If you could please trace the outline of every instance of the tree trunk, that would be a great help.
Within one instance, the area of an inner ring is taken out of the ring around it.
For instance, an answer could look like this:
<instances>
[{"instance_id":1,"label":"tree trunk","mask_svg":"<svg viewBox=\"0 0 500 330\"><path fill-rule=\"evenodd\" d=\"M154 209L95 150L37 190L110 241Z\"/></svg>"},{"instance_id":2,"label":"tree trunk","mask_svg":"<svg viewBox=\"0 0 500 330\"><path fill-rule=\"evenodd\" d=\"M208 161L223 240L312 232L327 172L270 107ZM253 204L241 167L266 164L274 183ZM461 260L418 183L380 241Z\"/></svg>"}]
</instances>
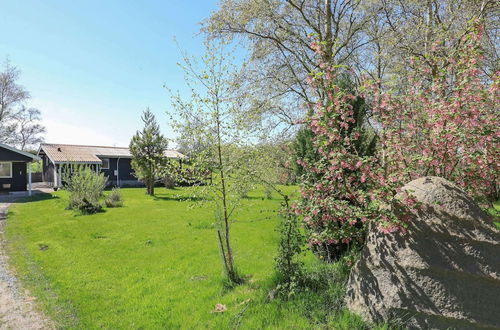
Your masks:
<instances>
[{"instance_id":1,"label":"tree trunk","mask_svg":"<svg viewBox=\"0 0 500 330\"><path fill-rule=\"evenodd\" d=\"M224 244L221 245L226 270L229 280L234 283L239 283L240 279L235 269L231 246L230 241L230 225L227 202L227 195L226 182L224 168L224 163L222 155L221 137L220 130L220 122L219 113L217 109L217 149L219 168L219 172L221 179L222 201L223 210L224 240Z\"/></svg>"}]
</instances>

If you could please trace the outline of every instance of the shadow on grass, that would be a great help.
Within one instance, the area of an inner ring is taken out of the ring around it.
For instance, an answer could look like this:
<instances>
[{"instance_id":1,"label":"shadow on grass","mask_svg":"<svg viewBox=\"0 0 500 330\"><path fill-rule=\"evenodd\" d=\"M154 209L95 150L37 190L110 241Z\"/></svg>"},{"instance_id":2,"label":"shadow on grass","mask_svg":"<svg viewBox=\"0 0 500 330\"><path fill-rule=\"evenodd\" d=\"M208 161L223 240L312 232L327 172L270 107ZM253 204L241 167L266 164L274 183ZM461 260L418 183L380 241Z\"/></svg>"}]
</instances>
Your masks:
<instances>
[{"instance_id":1,"label":"shadow on grass","mask_svg":"<svg viewBox=\"0 0 500 330\"><path fill-rule=\"evenodd\" d=\"M8 196L1 196L4 198L0 198L0 202L19 203L29 203L43 201L53 199L59 199L60 197L48 193L38 192L40 193L36 193L31 196L14 196L16 195Z\"/></svg>"},{"instance_id":2,"label":"shadow on grass","mask_svg":"<svg viewBox=\"0 0 500 330\"><path fill-rule=\"evenodd\" d=\"M103 208L98 211L93 212L89 213L87 213L77 210L70 209L66 208L67 211L72 211L74 212L73 217L85 217L94 215L98 214L102 214L107 212L106 209Z\"/></svg>"},{"instance_id":3,"label":"shadow on grass","mask_svg":"<svg viewBox=\"0 0 500 330\"><path fill-rule=\"evenodd\" d=\"M176 201L181 202L185 201L192 202L202 201L206 201L206 199L201 197L180 196L180 195L173 196L165 195L154 195L153 198L157 201Z\"/></svg>"}]
</instances>

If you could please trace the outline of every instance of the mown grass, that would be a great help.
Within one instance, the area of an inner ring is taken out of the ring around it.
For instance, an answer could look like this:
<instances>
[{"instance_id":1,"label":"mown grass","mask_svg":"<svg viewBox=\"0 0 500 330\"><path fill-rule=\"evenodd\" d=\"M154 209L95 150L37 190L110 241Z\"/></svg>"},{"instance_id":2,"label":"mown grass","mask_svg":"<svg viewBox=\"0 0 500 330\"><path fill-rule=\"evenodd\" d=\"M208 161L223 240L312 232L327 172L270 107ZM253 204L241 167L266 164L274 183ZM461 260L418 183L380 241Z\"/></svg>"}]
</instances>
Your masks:
<instances>
[{"instance_id":1,"label":"mown grass","mask_svg":"<svg viewBox=\"0 0 500 330\"><path fill-rule=\"evenodd\" d=\"M184 200L194 195L193 187L170 190L159 188L155 197L146 196L143 189L123 189L124 207L109 209L95 215L81 216L67 209L67 194L63 191L54 193L52 198L42 195L34 196L30 202L13 205L10 211L6 231L12 263L26 285L38 299L39 304L61 328L148 329L202 328L217 329L237 328L248 329L274 328L279 329L321 328L344 329L367 328L361 320L343 309L338 298L342 289L341 282L335 280L338 265L321 265L308 253L304 257L307 268L319 271L319 276L331 275L331 284L321 289L300 292L288 300L269 299L268 294L275 284L274 260L278 238L275 229L279 216L280 199L276 196L272 200L265 199L262 190L253 191L237 211L232 229L232 238L236 261L240 273L247 277L245 284L232 288L225 286L213 223L213 212L202 201ZM226 305L228 310L223 313L212 313L217 302ZM294 193L296 187L283 187L288 193Z\"/></svg>"}]
</instances>

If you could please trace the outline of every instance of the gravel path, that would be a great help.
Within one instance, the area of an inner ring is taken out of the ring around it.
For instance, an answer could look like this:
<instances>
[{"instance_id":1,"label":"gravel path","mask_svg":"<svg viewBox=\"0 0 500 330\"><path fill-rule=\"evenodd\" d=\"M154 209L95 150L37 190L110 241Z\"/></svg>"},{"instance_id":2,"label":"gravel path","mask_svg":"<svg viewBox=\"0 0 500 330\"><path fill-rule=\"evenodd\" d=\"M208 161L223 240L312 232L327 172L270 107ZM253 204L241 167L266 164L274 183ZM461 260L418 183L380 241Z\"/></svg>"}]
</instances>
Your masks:
<instances>
[{"instance_id":1,"label":"gravel path","mask_svg":"<svg viewBox=\"0 0 500 330\"><path fill-rule=\"evenodd\" d=\"M8 257L5 253L4 230L8 208L15 197L10 197L0 199L0 329L54 329L50 322L36 307L34 301L34 297L30 296L29 292L22 289L20 284L8 267Z\"/></svg>"}]
</instances>

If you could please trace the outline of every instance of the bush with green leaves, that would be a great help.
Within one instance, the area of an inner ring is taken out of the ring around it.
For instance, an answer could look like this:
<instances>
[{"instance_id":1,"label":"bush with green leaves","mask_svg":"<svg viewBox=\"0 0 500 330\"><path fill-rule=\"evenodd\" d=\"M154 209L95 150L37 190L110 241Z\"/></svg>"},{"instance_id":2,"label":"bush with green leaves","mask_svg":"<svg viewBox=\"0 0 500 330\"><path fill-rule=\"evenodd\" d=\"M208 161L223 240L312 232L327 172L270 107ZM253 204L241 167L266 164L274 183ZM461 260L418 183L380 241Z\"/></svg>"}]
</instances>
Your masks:
<instances>
[{"instance_id":1,"label":"bush with green leaves","mask_svg":"<svg viewBox=\"0 0 500 330\"><path fill-rule=\"evenodd\" d=\"M102 208L100 200L103 196L103 192L107 183L107 178L101 173L97 173L88 166L78 166L73 172L67 171L64 180L66 183L65 188L69 193L69 202L68 209L77 210L84 214L91 214L99 212Z\"/></svg>"},{"instance_id":2,"label":"bush with green leaves","mask_svg":"<svg viewBox=\"0 0 500 330\"><path fill-rule=\"evenodd\" d=\"M107 208L122 207L123 205L123 200L121 192L122 191L118 188L113 188L111 192L107 197L105 200L105 204Z\"/></svg>"},{"instance_id":3,"label":"bush with green leaves","mask_svg":"<svg viewBox=\"0 0 500 330\"><path fill-rule=\"evenodd\" d=\"M277 287L278 293L283 296L288 297L292 296L300 285L302 285L303 270L302 263L300 259L305 244L305 240L301 230L301 222L299 218L293 211L289 204L289 200L288 196L284 196L284 200L281 212L281 220L277 228L279 235L278 253L275 259L276 265L276 270L279 276L279 283Z\"/></svg>"},{"instance_id":4,"label":"bush with green leaves","mask_svg":"<svg viewBox=\"0 0 500 330\"><path fill-rule=\"evenodd\" d=\"M271 200L273 197L272 192L273 194L273 189L268 185L264 185L264 191L266 198L266 199Z\"/></svg>"}]
</instances>

